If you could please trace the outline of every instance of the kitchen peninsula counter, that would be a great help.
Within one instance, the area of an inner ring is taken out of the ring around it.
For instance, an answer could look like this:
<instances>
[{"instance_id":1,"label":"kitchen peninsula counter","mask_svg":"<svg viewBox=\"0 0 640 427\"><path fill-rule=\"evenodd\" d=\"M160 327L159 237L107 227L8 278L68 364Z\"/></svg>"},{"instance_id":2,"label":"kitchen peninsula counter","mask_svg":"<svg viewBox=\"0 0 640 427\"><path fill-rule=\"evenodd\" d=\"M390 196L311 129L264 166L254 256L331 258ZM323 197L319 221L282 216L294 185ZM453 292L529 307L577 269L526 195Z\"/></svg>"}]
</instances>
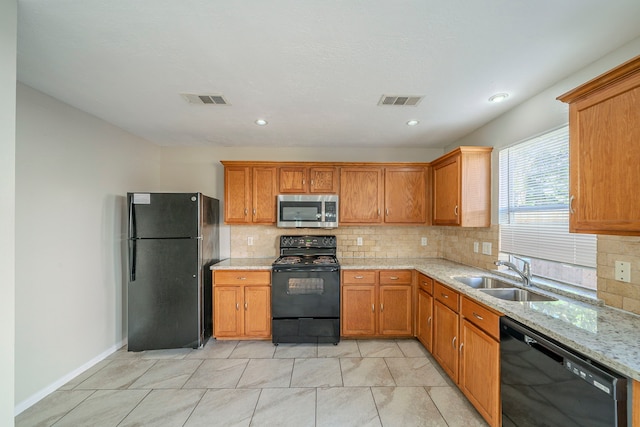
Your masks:
<instances>
[{"instance_id":1,"label":"kitchen peninsula counter","mask_svg":"<svg viewBox=\"0 0 640 427\"><path fill-rule=\"evenodd\" d=\"M456 280L455 276L475 276L480 275L491 276L508 281L503 275L497 275L493 272L441 259L381 258L341 258L340 263L342 270L365 269L414 269L504 314L509 317L538 331L586 356L640 382L640 316L610 307L583 302L566 296L546 291L534 286L530 290L557 298L557 301L525 302L506 301L488 295L477 289L472 288ZM212 266L211 270L226 269L271 269L272 258L255 258L253 259L228 259Z\"/></svg>"}]
</instances>

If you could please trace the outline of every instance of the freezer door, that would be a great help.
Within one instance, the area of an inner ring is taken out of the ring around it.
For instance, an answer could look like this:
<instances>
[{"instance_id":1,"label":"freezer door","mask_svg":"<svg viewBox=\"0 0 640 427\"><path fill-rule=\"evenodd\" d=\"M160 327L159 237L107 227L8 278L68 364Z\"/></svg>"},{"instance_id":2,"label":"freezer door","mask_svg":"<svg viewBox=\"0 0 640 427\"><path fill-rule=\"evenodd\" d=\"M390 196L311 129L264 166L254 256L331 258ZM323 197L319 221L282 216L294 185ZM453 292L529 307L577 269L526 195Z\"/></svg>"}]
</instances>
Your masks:
<instances>
[{"instance_id":1,"label":"freezer door","mask_svg":"<svg viewBox=\"0 0 640 427\"><path fill-rule=\"evenodd\" d=\"M129 218L129 238L172 238L195 237L200 236L199 220L200 210L200 193L128 193Z\"/></svg>"},{"instance_id":2,"label":"freezer door","mask_svg":"<svg viewBox=\"0 0 640 427\"><path fill-rule=\"evenodd\" d=\"M135 275L131 276L128 285L128 350L133 351L186 347L197 348L202 344L202 288L200 264L198 258L200 239L140 239L129 241L130 246L129 250L135 255L130 258L135 260Z\"/></svg>"}]
</instances>

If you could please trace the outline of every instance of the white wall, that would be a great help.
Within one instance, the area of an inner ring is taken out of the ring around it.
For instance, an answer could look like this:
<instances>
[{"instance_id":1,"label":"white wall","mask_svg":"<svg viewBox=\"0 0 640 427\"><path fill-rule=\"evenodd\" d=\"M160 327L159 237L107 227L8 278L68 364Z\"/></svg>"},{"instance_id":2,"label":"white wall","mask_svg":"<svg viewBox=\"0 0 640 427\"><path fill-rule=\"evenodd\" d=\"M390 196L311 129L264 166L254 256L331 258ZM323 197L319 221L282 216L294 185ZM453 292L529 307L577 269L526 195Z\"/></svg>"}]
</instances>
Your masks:
<instances>
[{"instance_id":1,"label":"white wall","mask_svg":"<svg viewBox=\"0 0 640 427\"><path fill-rule=\"evenodd\" d=\"M0 2L0 237L0 383L0 426L10 426L14 425L14 401L15 299L15 163L16 71L17 13L17 2L13 0Z\"/></svg>"},{"instance_id":2,"label":"white wall","mask_svg":"<svg viewBox=\"0 0 640 427\"><path fill-rule=\"evenodd\" d=\"M557 97L603 73L640 54L640 37L614 51L576 73L561 80L556 84L530 99L524 101L501 116L451 145L445 150L448 151L462 145L487 145L495 147L492 158L493 169L492 178L492 223L498 224L498 155L499 149L568 123L568 105L558 101Z\"/></svg>"},{"instance_id":3,"label":"white wall","mask_svg":"<svg viewBox=\"0 0 640 427\"><path fill-rule=\"evenodd\" d=\"M159 189L160 163L160 148L75 108L60 102L25 85L17 84L16 170L16 305L15 391L16 411L19 412L118 348L126 337L125 301L126 277L122 267L125 256L126 219L126 191L155 191Z\"/></svg>"}]
</instances>

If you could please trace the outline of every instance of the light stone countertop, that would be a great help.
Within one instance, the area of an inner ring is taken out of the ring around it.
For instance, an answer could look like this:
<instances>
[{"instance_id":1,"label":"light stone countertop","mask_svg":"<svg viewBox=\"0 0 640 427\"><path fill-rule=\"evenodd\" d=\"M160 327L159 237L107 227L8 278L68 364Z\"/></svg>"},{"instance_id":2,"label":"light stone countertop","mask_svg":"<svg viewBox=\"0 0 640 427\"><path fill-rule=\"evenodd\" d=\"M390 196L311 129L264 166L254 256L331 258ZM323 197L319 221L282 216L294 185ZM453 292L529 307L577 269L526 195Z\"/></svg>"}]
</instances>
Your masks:
<instances>
[{"instance_id":1,"label":"light stone countertop","mask_svg":"<svg viewBox=\"0 0 640 427\"><path fill-rule=\"evenodd\" d=\"M559 301L531 302L506 301L490 296L452 278L458 276L485 275L513 282L519 287L519 283L488 271L441 259L396 259L344 258L340 260L341 269L415 269L452 288L522 323L594 360L640 382L640 316L613 308L584 302L535 287L530 288L535 292L554 296ZM270 269L274 259L256 258L258 259L234 259L226 260L214 265L210 269Z\"/></svg>"}]
</instances>

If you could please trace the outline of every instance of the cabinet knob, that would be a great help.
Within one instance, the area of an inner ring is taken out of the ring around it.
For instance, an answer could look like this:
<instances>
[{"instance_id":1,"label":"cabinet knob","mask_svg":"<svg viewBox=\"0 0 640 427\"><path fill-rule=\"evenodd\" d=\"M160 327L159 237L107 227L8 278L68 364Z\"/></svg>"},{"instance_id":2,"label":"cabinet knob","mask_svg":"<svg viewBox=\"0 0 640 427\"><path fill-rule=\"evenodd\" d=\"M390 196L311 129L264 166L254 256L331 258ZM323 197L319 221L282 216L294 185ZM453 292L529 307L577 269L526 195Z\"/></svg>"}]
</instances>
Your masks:
<instances>
[{"instance_id":1,"label":"cabinet knob","mask_svg":"<svg viewBox=\"0 0 640 427\"><path fill-rule=\"evenodd\" d=\"M441 296L446 299L448 298L448 295L444 293L441 293Z\"/></svg>"}]
</instances>

